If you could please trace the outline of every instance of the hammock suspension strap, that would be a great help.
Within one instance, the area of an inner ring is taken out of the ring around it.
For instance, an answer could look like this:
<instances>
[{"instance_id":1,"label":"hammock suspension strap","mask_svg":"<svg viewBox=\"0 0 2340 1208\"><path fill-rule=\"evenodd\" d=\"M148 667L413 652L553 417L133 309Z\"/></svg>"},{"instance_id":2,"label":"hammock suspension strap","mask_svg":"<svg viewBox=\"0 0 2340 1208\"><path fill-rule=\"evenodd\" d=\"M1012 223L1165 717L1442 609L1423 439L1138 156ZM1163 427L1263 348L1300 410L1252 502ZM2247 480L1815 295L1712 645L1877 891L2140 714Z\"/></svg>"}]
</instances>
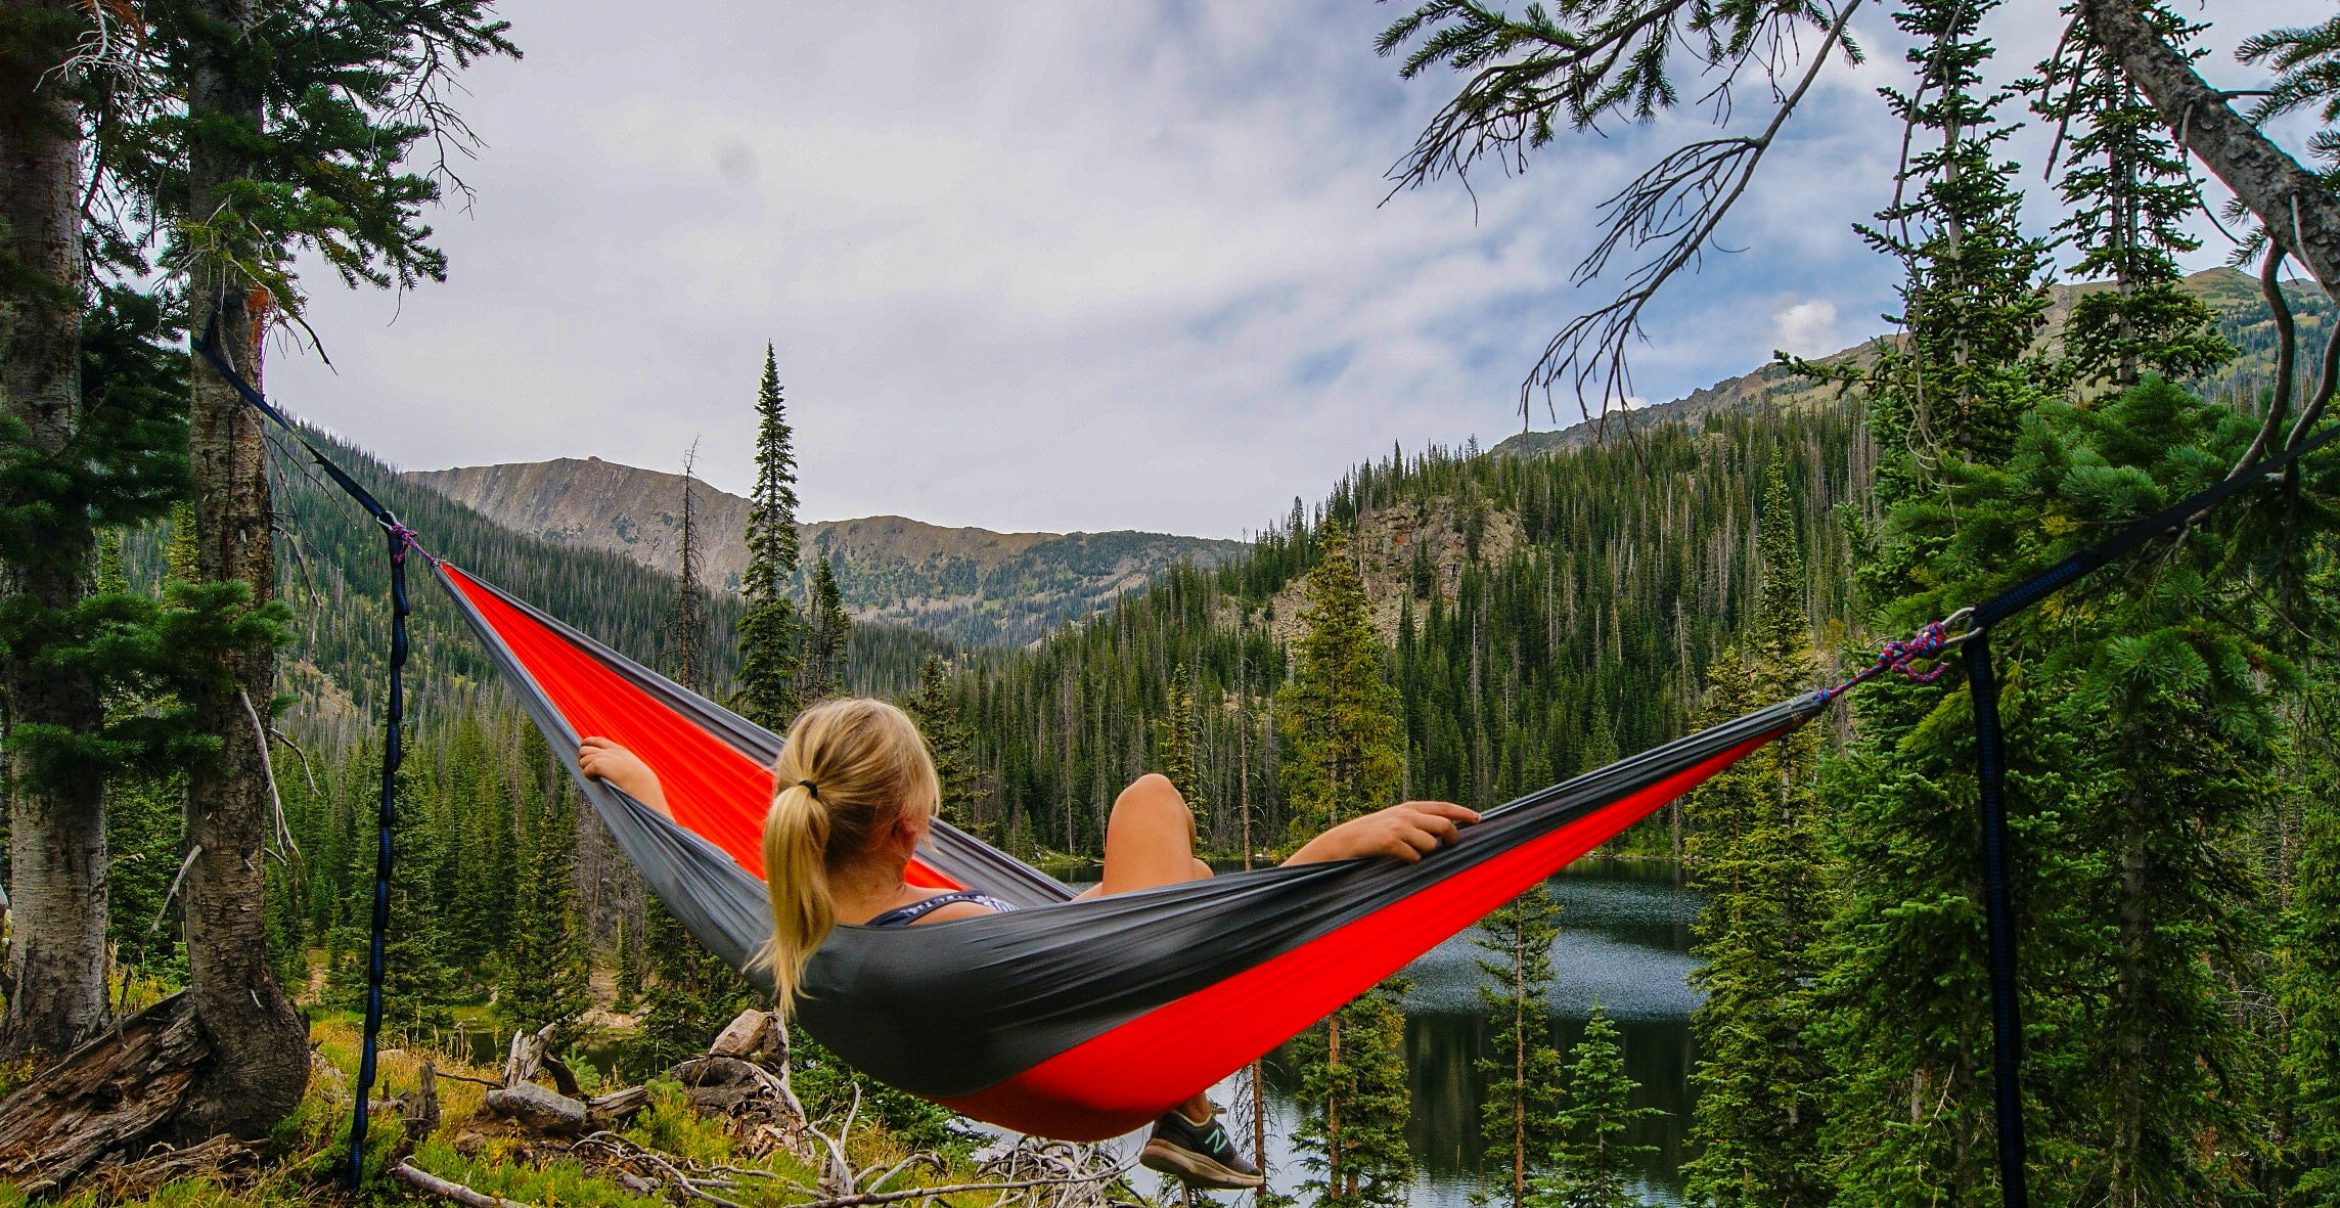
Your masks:
<instances>
[{"instance_id":1,"label":"hammock suspension strap","mask_svg":"<svg viewBox=\"0 0 2340 1208\"><path fill-rule=\"evenodd\" d=\"M411 613L405 575L407 553L421 549L417 535L357 481L308 441L288 417L271 404L215 350L216 320L193 347L245 402L301 443L312 460L384 530L388 555L392 614L387 666L386 717L376 825L376 857L369 932L363 1037L344 1180L355 1191L362 1181L371 1089L376 1078L394 858L393 832L398 781L403 758L403 672L408 656L407 620Z\"/></svg>"}]
</instances>

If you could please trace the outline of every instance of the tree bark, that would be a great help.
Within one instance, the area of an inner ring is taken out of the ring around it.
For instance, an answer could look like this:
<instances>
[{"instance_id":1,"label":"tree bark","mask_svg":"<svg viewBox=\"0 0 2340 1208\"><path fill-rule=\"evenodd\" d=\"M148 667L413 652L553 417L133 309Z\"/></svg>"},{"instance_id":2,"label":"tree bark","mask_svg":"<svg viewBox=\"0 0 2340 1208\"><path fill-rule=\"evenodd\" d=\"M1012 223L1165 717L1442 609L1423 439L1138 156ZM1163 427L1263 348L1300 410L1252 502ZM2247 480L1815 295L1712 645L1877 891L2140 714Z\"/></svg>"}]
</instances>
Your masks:
<instances>
[{"instance_id":1,"label":"tree bark","mask_svg":"<svg viewBox=\"0 0 2340 1208\"><path fill-rule=\"evenodd\" d=\"M2156 108L2185 149L2201 160L2256 216L2273 238L2304 263L2329 296L2340 283L2340 204L2311 173L2228 104L2225 96L2202 79L2189 60L2161 37L2134 0L2080 0L2077 7L2091 37Z\"/></svg>"},{"instance_id":2,"label":"tree bark","mask_svg":"<svg viewBox=\"0 0 2340 1208\"><path fill-rule=\"evenodd\" d=\"M84 276L79 209L80 117L59 77L42 78L70 54L77 6L72 0L0 0L0 145L0 265L11 279L0 297L0 414L23 425L34 455L52 460L72 457L81 404L80 333ZM22 742L7 744L14 948L7 977L14 990L0 1037L0 1058L46 1061L62 1056L105 1025L108 910L102 776L87 768L62 776L39 776ZM41 617L53 618L79 604L92 588L94 536L86 504L76 499L38 501L11 494L0 505L12 509L46 501L54 510L42 523L36 547L14 550L0 577L0 595L15 597ZM99 728L103 712L95 677L78 667L38 659L49 640L67 636L39 621L0 664L0 690L8 723L21 736L29 726L82 736Z\"/></svg>"},{"instance_id":3,"label":"tree bark","mask_svg":"<svg viewBox=\"0 0 2340 1208\"><path fill-rule=\"evenodd\" d=\"M237 693L259 705L273 697L274 653L263 641L226 652L221 669L229 682L198 699L199 714L219 743L217 755L190 770L186 811L187 842L197 851L183 885L190 1004L215 1054L176 1125L181 1136L256 1135L293 1110L310 1075L305 1025L273 975L266 950L264 846L271 808L266 759ZM261 418L242 403L228 383L198 356L191 368L190 456L199 580L248 585L255 606L273 598L274 572L270 498L263 460ZM218 222L229 195L222 187L248 173L251 165L233 142L203 132L228 126L254 137L262 124L261 98L252 71L237 62L249 49L239 41L200 43L190 74L189 106L196 134L191 140L189 213L199 221ZM189 324L195 333L211 333L217 350L250 381L259 381L256 319L245 282L217 258L205 257L191 271ZM204 16L227 30L249 30L252 0L200 0Z\"/></svg>"}]
</instances>

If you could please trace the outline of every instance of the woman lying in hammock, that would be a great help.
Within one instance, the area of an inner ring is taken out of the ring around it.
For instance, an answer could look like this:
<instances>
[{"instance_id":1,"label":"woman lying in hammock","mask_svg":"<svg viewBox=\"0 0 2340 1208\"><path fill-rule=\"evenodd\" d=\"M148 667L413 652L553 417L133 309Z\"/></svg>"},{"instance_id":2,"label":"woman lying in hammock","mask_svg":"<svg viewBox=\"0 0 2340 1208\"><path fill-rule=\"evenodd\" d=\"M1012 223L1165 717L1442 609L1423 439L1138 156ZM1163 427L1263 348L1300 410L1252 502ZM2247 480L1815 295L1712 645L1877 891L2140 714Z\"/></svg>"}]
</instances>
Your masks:
<instances>
[{"instance_id":1,"label":"woman lying in hammock","mask_svg":"<svg viewBox=\"0 0 2340 1208\"><path fill-rule=\"evenodd\" d=\"M765 821L762 846L775 929L768 956L782 1012L790 1011L807 962L837 923L882 927L944 922L1014 909L976 888L947 892L905 883L905 869L928 832L940 796L936 771L916 724L898 708L876 699L840 699L809 708L795 721L775 769L777 789ZM1122 790L1108 822L1101 883L1082 896L1117 894L1211 876L1210 869L1195 857L1194 815L1171 780L1149 773ZM1447 802L1406 802L1337 826L1317 836L1286 861L1287 865L1377 856L1413 861L1457 837L1460 827L1479 820L1475 811ZM1259 1169L1236 1151L1201 1095L1158 1119L1140 1158L1143 1164L1198 1186L1233 1189L1259 1186ZM587 737L578 751L581 769L671 817L656 774L635 754L603 738Z\"/></svg>"}]
</instances>

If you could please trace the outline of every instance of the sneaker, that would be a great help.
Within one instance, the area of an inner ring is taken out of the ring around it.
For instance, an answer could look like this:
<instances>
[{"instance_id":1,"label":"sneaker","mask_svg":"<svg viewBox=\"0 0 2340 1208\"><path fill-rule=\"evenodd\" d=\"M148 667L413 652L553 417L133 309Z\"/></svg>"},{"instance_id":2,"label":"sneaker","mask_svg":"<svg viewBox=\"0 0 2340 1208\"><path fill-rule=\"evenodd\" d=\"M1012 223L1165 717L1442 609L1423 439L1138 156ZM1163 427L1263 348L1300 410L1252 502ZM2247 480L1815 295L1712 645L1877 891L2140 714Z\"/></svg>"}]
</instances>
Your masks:
<instances>
[{"instance_id":1,"label":"sneaker","mask_svg":"<svg viewBox=\"0 0 2340 1208\"><path fill-rule=\"evenodd\" d=\"M1191 1187L1234 1190L1260 1187L1264 1179L1256 1166L1237 1153L1215 1113L1212 1119L1198 1125L1175 1108L1158 1119L1139 1159L1142 1166L1174 1176Z\"/></svg>"}]
</instances>

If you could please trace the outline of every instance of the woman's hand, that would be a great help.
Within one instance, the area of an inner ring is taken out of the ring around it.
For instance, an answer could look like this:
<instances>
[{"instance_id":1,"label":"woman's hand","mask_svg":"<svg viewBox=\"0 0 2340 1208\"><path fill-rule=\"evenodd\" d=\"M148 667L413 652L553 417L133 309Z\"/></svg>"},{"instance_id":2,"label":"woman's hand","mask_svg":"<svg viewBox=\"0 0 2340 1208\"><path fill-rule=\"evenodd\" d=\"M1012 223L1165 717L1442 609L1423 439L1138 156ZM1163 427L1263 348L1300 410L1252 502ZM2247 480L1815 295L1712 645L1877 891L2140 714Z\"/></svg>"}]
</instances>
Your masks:
<instances>
[{"instance_id":1,"label":"woman's hand","mask_svg":"<svg viewBox=\"0 0 2340 1208\"><path fill-rule=\"evenodd\" d=\"M586 737L581 742L578 755L580 769L588 779L602 780L663 815L672 818L657 775L638 755L606 738Z\"/></svg>"},{"instance_id":2,"label":"woman's hand","mask_svg":"<svg viewBox=\"0 0 2340 1208\"><path fill-rule=\"evenodd\" d=\"M1453 803L1433 801L1408 801L1333 827L1308 843L1284 863L1292 865L1381 855L1414 862L1443 845L1458 840L1461 827L1481 820L1478 812Z\"/></svg>"}]
</instances>

